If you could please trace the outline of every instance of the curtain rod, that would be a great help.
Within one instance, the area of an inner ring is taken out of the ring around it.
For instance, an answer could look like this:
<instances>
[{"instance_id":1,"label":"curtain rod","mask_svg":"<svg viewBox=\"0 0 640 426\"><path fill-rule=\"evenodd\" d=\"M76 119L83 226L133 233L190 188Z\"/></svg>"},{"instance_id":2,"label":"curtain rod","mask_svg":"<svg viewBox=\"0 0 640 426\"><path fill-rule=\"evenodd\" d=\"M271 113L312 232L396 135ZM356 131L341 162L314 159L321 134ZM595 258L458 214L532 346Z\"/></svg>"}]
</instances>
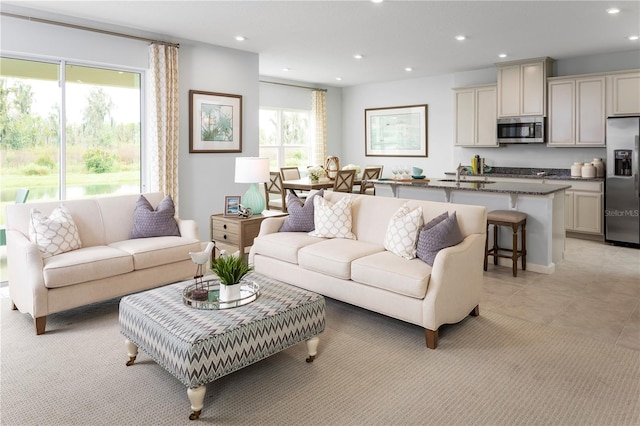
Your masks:
<instances>
[{"instance_id":1,"label":"curtain rod","mask_svg":"<svg viewBox=\"0 0 640 426\"><path fill-rule=\"evenodd\" d=\"M280 85L305 89L327 92L327 89L317 88L308 86L296 85L284 83L268 81L263 80L259 80L260 83L264 83Z\"/></svg>"},{"instance_id":2,"label":"curtain rod","mask_svg":"<svg viewBox=\"0 0 640 426\"><path fill-rule=\"evenodd\" d=\"M179 48L179 44L172 43L148 38L130 35L111 31L104 30L83 26L39 18L4 12L0 12L0 15L15 18L27 20L35 22L60 26L75 29L93 32L108 35L126 38L153 43L156 43Z\"/></svg>"}]
</instances>

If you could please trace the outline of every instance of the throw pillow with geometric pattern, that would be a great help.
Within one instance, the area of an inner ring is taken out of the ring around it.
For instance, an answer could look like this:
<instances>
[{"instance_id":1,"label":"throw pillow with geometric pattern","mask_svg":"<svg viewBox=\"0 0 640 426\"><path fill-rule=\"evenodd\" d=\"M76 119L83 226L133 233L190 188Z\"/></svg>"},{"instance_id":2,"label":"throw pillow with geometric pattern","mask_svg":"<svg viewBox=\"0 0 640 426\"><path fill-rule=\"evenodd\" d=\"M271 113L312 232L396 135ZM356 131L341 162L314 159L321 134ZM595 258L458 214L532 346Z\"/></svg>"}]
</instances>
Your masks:
<instances>
[{"instance_id":1,"label":"throw pillow with geometric pattern","mask_svg":"<svg viewBox=\"0 0 640 426\"><path fill-rule=\"evenodd\" d=\"M423 224L422 208L420 206L412 211L406 202L397 210L389 221L384 241L384 245L385 249L399 256L409 260L416 258L416 244L419 231Z\"/></svg>"},{"instance_id":2,"label":"throw pillow with geometric pattern","mask_svg":"<svg viewBox=\"0 0 640 426\"><path fill-rule=\"evenodd\" d=\"M179 228L175 219L175 208L171 196L167 196L160 202L155 210L146 198L141 194L136 203L134 214L134 221L133 228L130 234L130 239L155 237L164 236L180 236Z\"/></svg>"},{"instance_id":3,"label":"throw pillow with geometric pattern","mask_svg":"<svg viewBox=\"0 0 640 426\"><path fill-rule=\"evenodd\" d=\"M448 213L446 212L432 220L421 229L419 233L417 247L417 257L432 266L439 251L445 248L453 246L458 244L464 240L464 236L462 234L457 221L456 212L447 217Z\"/></svg>"},{"instance_id":4,"label":"throw pillow with geometric pattern","mask_svg":"<svg viewBox=\"0 0 640 426\"><path fill-rule=\"evenodd\" d=\"M324 193L324 189L322 189L315 193L304 201L299 198L295 193L288 193L286 200L287 211L289 214L285 218L283 224L279 230L279 232L308 232L313 231L315 227L314 222L314 197L323 197Z\"/></svg>"},{"instance_id":5,"label":"throw pillow with geometric pattern","mask_svg":"<svg viewBox=\"0 0 640 426\"><path fill-rule=\"evenodd\" d=\"M318 237L333 238L357 239L352 232L352 216L351 209L352 201L350 196L345 196L335 203L332 203L324 198L318 197L314 197L314 217L315 229L307 235Z\"/></svg>"},{"instance_id":6,"label":"throw pillow with geometric pattern","mask_svg":"<svg viewBox=\"0 0 640 426\"><path fill-rule=\"evenodd\" d=\"M33 207L30 212L29 232L30 240L37 245L43 258L49 257L66 252L81 248L82 246L77 227L71 215L64 205L62 204L53 210L49 217Z\"/></svg>"}]
</instances>

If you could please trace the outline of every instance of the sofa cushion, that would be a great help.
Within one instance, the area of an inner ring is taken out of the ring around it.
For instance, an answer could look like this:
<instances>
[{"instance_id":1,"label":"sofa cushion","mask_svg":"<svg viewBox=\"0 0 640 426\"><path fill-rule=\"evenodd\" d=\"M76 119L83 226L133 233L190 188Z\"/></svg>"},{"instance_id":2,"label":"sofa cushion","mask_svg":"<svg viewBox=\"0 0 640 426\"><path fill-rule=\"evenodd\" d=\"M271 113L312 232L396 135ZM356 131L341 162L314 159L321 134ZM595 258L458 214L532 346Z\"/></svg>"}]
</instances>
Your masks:
<instances>
[{"instance_id":1,"label":"sofa cushion","mask_svg":"<svg viewBox=\"0 0 640 426\"><path fill-rule=\"evenodd\" d=\"M314 219L315 229L309 235L317 237L330 238L339 238L356 239L356 237L352 232L352 216L351 209L352 201L349 195L334 203L318 196L314 198Z\"/></svg>"},{"instance_id":2,"label":"sofa cushion","mask_svg":"<svg viewBox=\"0 0 640 426\"><path fill-rule=\"evenodd\" d=\"M418 259L407 260L399 257L388 251L377 253L354 260L351 265L351 279L356 282L415 298L421 299L425 297L431 274L431 267Z\"/></svg>"},{"instance_id":3,"label":"sofa cushion","mask_svg":"<svg viewBox=\"0 0 640 426\"><path fill-rule=\"evenodd\" d=\"M285 232L274 233L263 235L255 239L252 248L252 252L256 255L263 255L293 264L298 264L298 253L300 249L308 245L317 243L324 240L322 238L309 236L307 233Z\"/></svg>"},{"instance_id":4,"label":"sofa cushion","mask_svg":"<svg viewBox=\"0 0 640 426\"><path fill-rule=\"evenodd\" d=\"M339 278L346 279L351 279L351 264L355 259L382 251L384 249L379 245L355 240L341 239L329 239L301 248L298 254L298 264L303 268Z\"/></svg>"},{"instance_id":5,"label":"sofa cushion","mask_svg":"<svg viewBox=\"0 0 640 426\"><path fill-rule=\"evenodd\" d=\"M139 270L190 259L189 252L202 251L201 243L195 239L182 237L168 236L161 237L145 238L126 240L110 244L109 246L123 251L133 255L134 269ZM194 263L194 274L197 266Z\"/></svg>"},{"instance_id":6,"label":"sofa cushion","mask_svg":"<svg viewBox=\"0 0 640 426\"><path fill-rule=\"evenodd\" d=\"M57 288L110 277L127 273L133 271L133 259L130 254L116 248L105 246L92 246L64 253L45 259L43 272L45 288Z\"/></svg>"},{"instance_id":7,"label":"sofa cushion","mask_svg":"<svg viewBox=\"0 0 640 426\"><path fill-rule=\"evenodd\" d=\"M175 219L175 208L171 196L167 196L160 202L155 210L149 201L141 194L136 203L133 228L130 235L130 239L141 238L146 238L164 236L180 236L180 234L177 223Z\"/></svg>"},{"instance_id":8,"label":"sofa cushion","mask_svg":"<svg viewBox=\"0 0 640 426\"><path fill-rule=\"evenodd\" d=\"M29 234L31 241L37 245L43 258L45 258L81 248L82 246L77 227L72 216L63 204L61 204L53 210L49 216L44 215L39 210L32 208L30 212Z\"/></svg>"},{"instance_id":9,"label":"sofa cushion","mask_svg":"<svg viewBox=\"0 0 640 426\"><path fill-rule=\"evenodd\" d=\"M384 242L384 247L393 253L406 259L412 259L416 257L416 243L419 231L423 224L422 207L411 210L406 202L394 214L389 221Z\"/></svg>"},{"instance_id":10,"label":"sofa cushion","mask_svg":"<svg viewBox=\"0 0 640 426\"><path fill-rule=\"evenodd\" d=\"M417 254L419 259L432 266L436 256L440 250L459 244L464 239L457 222L456 212L454 211L450 216L446 217L447 213L437 217L425 225L421 230L418 237Z\"/></svg>"},{"instance_id":11,"label":"sofa cushion","mask_svg":"<svg viewBox=\"0 0 640 426\"><path fill-rule=\"evenodd\" d=\"M318 197L323 197L324 189L322 189L306 199L306 201L301 200L295 193L291 192L287 195L286 202L288 216L284 218L284 223L278 232L309 232L314 230L314 198Z\"/></svg>"}]
</instances>

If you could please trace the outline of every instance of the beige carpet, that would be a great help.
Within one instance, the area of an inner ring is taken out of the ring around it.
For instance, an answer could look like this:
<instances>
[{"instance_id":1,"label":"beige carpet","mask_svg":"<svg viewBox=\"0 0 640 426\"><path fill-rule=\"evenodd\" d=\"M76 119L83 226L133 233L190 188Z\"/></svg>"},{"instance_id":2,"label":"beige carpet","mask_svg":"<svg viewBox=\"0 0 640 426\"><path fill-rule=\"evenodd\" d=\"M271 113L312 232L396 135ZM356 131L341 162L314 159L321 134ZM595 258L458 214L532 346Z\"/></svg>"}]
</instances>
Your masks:
<instances>
[{"instance_id":1,"label":"beige carpet","mask_svg":"<svg viewBox=\"0 0 640 426\"><path fill-rule=\"evenodd\" d=\"M316 362L306 364L306 348L303 343L209 384L201 419L189 423L189 405L184 386L141 352L134 366L125 367L126 352L117 319L117 300L49 317L46 335L34 336L31 317L9 310L8 299L3 298L1 322L1 425L143 425L212 424L247 425L387 425L391 424L476 425L640 425L640 353L487 311L441 330L440 347L435 351L426 349L421 328L327 299L327 328L322 337Z\"/></svg>"}]
</instances>

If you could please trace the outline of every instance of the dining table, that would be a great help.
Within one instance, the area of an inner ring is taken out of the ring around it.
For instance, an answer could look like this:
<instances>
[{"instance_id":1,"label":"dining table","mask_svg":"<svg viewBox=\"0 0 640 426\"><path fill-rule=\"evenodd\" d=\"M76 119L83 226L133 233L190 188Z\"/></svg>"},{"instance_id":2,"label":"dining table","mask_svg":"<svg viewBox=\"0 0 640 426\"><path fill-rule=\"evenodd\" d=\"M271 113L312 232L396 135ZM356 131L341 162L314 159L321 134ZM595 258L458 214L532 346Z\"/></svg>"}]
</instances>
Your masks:
<instances>
[{"instance_id":1,"label":"dining table","mask_svg":"<svg viewBox=\"0 0 640 426\"><path fill-rule=\"evenodd\" d=\"M312 181L308 178L300 178L302 179L288 180L283 180L282 183L283 188L286 192L287 189L294 190L308 191L313 190L328 189L334 187L335 180L329 179L323 179L316 181ZM362 179L355 179L354 182L354 186L362 184Z\"/></svg>"}]
</instances>

